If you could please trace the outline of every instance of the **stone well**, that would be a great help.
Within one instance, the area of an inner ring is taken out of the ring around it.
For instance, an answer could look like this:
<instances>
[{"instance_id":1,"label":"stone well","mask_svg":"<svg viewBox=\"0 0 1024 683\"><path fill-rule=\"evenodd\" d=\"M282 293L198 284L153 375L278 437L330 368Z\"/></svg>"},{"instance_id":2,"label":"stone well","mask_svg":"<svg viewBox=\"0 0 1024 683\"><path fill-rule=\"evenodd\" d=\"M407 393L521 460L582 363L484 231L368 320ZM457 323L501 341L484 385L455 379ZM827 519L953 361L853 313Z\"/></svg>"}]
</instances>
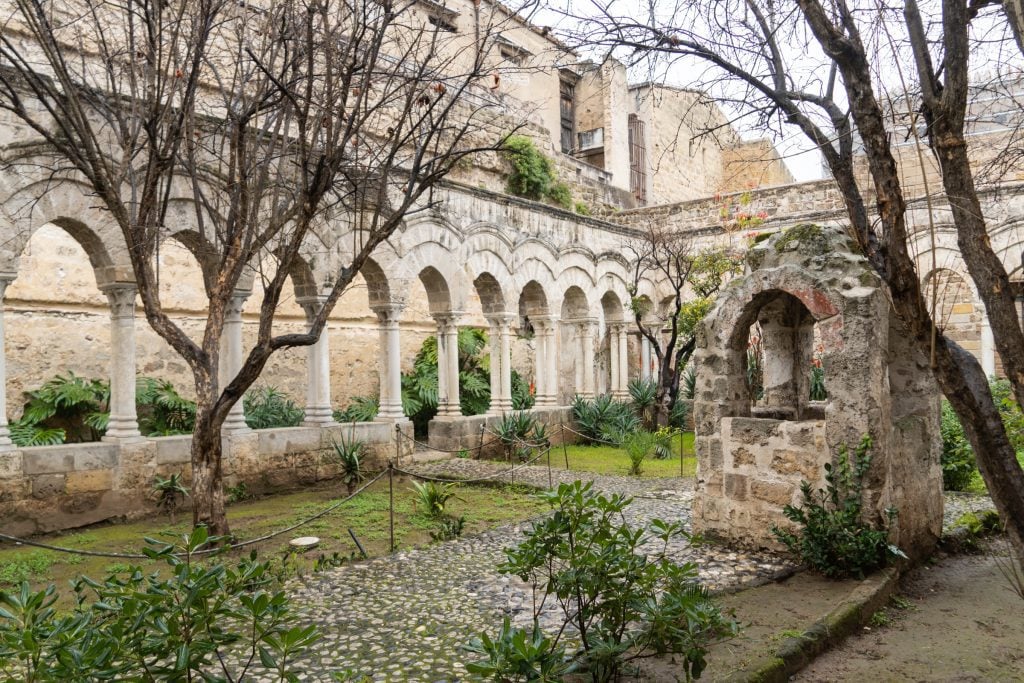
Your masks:
<instances>
[{"instance_id":1,"label":"stone well","mask_svg":"<svg viewBox=\"0 0 1024 683\"><path fill-rule=\"evenodd\" d=\"M867 433L874 439L873 459L865 483L865 513L880 521L890 506L898 511L890 539L911 556L921 556L932 548L940 536L943 504L940 462L939 394L924 360L912 349L890 307L882 283L842 229L802 225L777 234L752 249L747 257L748 273L731 282L698 330L696 360L698 389L694 405L698 474L693 530L739 544L765 548L778 547L770 526L790 524L781 513L785 504L800 502L800 481L824 487L824 464L834 461L842 443L853 449ZM759 322L763 353L763 395L752 398L747 379L747 348L752 325ZM811 362L817 358L824 369L828 399L818 402L809 400Z\"/></svg>"}]
</instances>

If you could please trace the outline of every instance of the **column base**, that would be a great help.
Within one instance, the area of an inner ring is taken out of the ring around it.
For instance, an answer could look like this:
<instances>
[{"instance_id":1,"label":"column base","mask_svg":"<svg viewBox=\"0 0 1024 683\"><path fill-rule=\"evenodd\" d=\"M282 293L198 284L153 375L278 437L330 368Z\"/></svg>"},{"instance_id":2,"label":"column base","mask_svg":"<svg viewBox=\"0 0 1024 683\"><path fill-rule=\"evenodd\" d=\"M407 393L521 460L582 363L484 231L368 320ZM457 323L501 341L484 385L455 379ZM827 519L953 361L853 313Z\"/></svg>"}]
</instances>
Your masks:
<instances>
[{"instance_id":1,"label":"column base","mask_svg":"<svg viewBox=\"0 0 1024 683\"><path fill-rule=\"evenodd\" d=\"M125 441L140 440L144 438L138 428L137 420L130 418L125 418L112 416L108 422L107 430L102 438L103 441Z\"/></svg>"},{"instance_id":2,"label":"column base","mask_svg":"<svg viewBox=\"0 0 1024 683\"><path fill-rule=\"evenodd\" d=\"M381 404L377 415L374 421L388 421L399 422L409 419L404 413L401 401L392 403L386 402Z\"/></svg>"},{"instance_id":3,"label":"column base","mask_svg":"<svg viewBox=\"0 0 1024 683\"><path fill-rule=\"evenodd\" d=\"M302 424L306 426L316 426L324 424L329 424L334 422L333 413L332 408L320 406L321 407L312 407L306 409Z\"/></svg>"}]
</instances>

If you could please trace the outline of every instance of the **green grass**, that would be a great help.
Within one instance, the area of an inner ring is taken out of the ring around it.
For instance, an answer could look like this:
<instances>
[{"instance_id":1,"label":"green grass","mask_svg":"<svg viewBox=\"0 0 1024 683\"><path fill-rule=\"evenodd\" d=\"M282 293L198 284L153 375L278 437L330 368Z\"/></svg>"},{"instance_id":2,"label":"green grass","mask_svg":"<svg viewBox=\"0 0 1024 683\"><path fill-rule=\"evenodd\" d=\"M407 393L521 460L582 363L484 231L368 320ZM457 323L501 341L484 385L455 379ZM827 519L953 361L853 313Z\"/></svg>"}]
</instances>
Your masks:
<instances>
[{"instance_id":1,"label":"green grass","mask_svg":"<svg viewBox=\"0 0 1024 683\"><path fill-rule=\"evenodd\" d=\"M576 471L584 471L602 474L627 475L630 468L630 461L625 449L604 445L571 445L565 447L569 462L569 469ZM674 439L673 444L674 457L663 460L659 460L649 457L644 460L642 478L680 477L680 461L678 455L678 439ZM696 458L694 454L694 433L685 431L682 438L684 455L682 476L687 477L695 477L696 465ZM565 469L565 460L560 447L555 447L552 451L552 466Z\"/></svg>"},{"instance_id":2,"label":"green grass","mask_svg":"<svg viewBox=\"0 0 1024 683\"><path fill-rule=\"evenodd\" d=\"M350 528L371 558L389 553L388 481L384 478L353 499L316 521L258 546L259 555L266 559L282 557L291 538L312 535L320 537L320 545L297 559L296 565L308 575L315 560L322 554L329 556L335 552L346 556L357 549L348 533ZM70 607L72 597L68 583L81 575L101 579L112 573L123 572L135 564L147 571L166 568L166 564L147 561L75 555L43 550L4 546L0 547L0 590L9 589L27 580L35 587L55 583L64 599L62 606ZM335 485L235 504L228 508L229 523L234 534L241 540L258 537L289 526L345 497L343 487ZM548 509L528 491L511 487L459 485L456 497L448 502L446 513L467 518L463 534L476 533L500 524L532 518ZM55 534L35 539L53 545L84 550L138 553L144 545L143 536L170 541L187 532L190 526L189 514L183 514L176 525L170 525L166 517L158 516L123 524L96 525L86 531ZM395 539L398 549L431 543L430 532L436 530L436 522L417 509L417 497L408 479L396 478L394 490L395 512ZM248 554L250 547L229 553L236 559Z\"/></svg>"}]
</instances>

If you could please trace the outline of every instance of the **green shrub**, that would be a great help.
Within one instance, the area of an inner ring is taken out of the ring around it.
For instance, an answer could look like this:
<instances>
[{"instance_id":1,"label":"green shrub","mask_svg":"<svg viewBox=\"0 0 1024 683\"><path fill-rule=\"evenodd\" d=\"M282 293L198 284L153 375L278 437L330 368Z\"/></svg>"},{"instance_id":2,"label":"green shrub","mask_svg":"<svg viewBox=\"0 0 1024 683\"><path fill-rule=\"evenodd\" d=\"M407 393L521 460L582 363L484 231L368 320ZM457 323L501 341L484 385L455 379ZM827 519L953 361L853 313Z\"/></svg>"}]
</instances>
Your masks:
<instances>
[{"instance_id":1,"label":"green shrub","mask_svg":"<svg viewBox=\"0 0 1024 683\"><path fill-rule=\"evenodd\" d=\"M535 396L529 383L525 381L517 371L512 370L511 374L512 396L512 408L515 410L526 410L532 408L535 402Z\"/></svg>"},{"instance_id":2,"label":"green shrub","mask_svg":"<svg viewBox=\"0 0 1024 683\"><path fill-rule=\"evenodd\" d=\"M520 448L530 443L529 437L538 424L537 419L530 413L523 411L517 411L504 414L495 426L495 432L504 452L506 459L510 459Z\"/></svg>"},{"instance_id":3,"label":"green shrub","mask_svg":"<svg viewBox=\"0 0 1024 683\"><path fill-rule=\"evenodd\" d=\"M147 436L162 436L191 433L194 428L196 413L196 402L182 397L169 381L150 377L140 376L136 382L136 401L140 431Z\"/></svg>"},{"instance_id":4,"label":"green shrub","mask_svg":"<svg viewBox=\"0 0 1024 683\"><path fill-rule=\"evenodd\" d=\"M495 640L483 635L469 647L488 657L472 670L500 680L562 680L558 677L572 668L586 669L593 681L614 681L621 673L626 659L659 653L677 655L686 678L699 677L705 666L706 646L713 640L736 633L736 624L724 617L707 592L697 581L697 567L692 563L677 565L665 554L672 538L685 534L680 524L653 520L643 530L635 530L622 523L622 513L631 500L619 493L608 497L592 491L592 484L578 481L539 494L556 512L535 522L519 546L506 550L507 559L498 569L528 582L542 595L535 603L535 624L543 605L554 602L562 611L563 625L554 636L504 627ZM567 627L572 627L580 639L580 649L570 655L568 664L562 650ZM550 673L550 678L540 678L536 672L542 662Z\"/></svg>"},{"instance_id":5,"label":"green shrub","mask_svg":"<svg viewBox=\"0 0 1024 683\"><path fill-rule=\"evenodd\" d=\"M630 404L617 401L609 395L603 395L590 400L577 396L573 404L573 416L578 430L587 443L609 442L616 445L621 445L626 437L642 427L641 421Z\"/></svg>"},{"instance_id":6,"label":"green shrub","mask_svg":"<svg viewBox=\"0 0 1024 683\"><path fill-rule=\"evenodd\" d=\"M694 365L688 365L685 369L682 378L682 394L684 399L692 400L695 398L696 390L696 370Z\"/></svg>"},{"instance_id":7,"label":"green shrub","mask_svg":"<svg viewBox=\"0 0 1024 683\"><path fill-rule=\"evenodd\" d=\"M877 528L864 521L862 514L862 482L871 462L872 438L866 434L856 449L852 462L845 444L840 447L836 466L826 463L826 489L813 492L810 482L801 482L802 504L799 508L788 504L784 509L785 516L800 527L795 533L772 526L772 533L795 555L812 569L830 578L863 577L868 573L886 565L891 558L905 556L899 549L887 542L887 528ZM891 508L888 512L891 521L897 513Z\"/></svg>"},{"instance_id":8,"label":"green shrub","mask_svg":"<svg viewBox=\"0 0 1024 683\"><path fill-rule=\"evenodd\" d=\"M110 391L109 384L105 381L80 377L69 371L66 375L58 375L46 382L38 389L26 392L27 401L21 418L10 424L12 442L22 447L99 441L106 429L109 418L109 405Z\"/></svg>"},{"instance_id":9,"label":"green shrub","mask_svg":"<svg viewBox=\"0 0 1024 683\"><path fill-rule=\"evenodd\" d=\"M531 139L524 136L510 136L503 145L504 155L512 165L512 171L506 182L506 189L510 194L538 201L546 201L567 209L574 207L571 192L566 184L558 180L551 160L539 150Z\"/></svg>"},{"instance_id":10,"label":"green shrub","mask_svg":"<svg viewBox=\"0 0 1024 683\"><path fill-rule=\"evenodd\" d=\"M237 485L226 487L227 499L228 503L238 503L253 499L254 495L250 492L246 483L240 481Z\"/></svg>"},{"instance_id":11,"label":"green shrub","mask_svg":"<svg viewBox=\"0 0 1024 683\"><path fill-rule=\"evenodd\" d=\"M647 427L653 426L653 414L657 398L658 382L654 379L645 379L637 377L628 381L628 391L635 411Z\"/></svg>"},{"instance_id":12,"label":"green shrub","mask_svg":"<svg viewBox=\"0 0 1024 683\"><path fill-rule=\"evenodd\" d=\"M304 411L286 395L273 387L266 387L245 393L243 404L246 424L252 429L261 429L294 427L300 425L304 417Z\"/></svg>"},{"instance_id":13,"label":"green shrub","mask_svg":"<svg viewBox=\"0 0 1024 683\"><path fill-rule=\"evenodd\" d=\"M429 532L431 539L435 541L446 541L461 537L466 520L465 516L454 517L453 515L443 514L437 517L437 530Z\"/></svg>"},{"instance_id":14,"label":"green shrub","mask_svg":"<svg viewBox=\"0 0 1024 683\"><path fill-rule=\"evenodd\" d=\"M941 460L943 475L944 487L948 490L960 491L973 489L980 476L977 470L975 456L958 417L948 401L943 400L940 429L943 447ZM1007 435L1020 463L1024 466L1024 415L1014 398L1011 385L1007 379L991 380L990 387L994 402L1001 415Z\"/></svg>"},{"instance_id":15,"label":"green shrub","mask_svg":"<svg viewBox=\"0 0 1024 683\"><path fill-rule=\"evenodd\" d=\"M814 365L811 369L809 383L809 399L812 401L825 401L829 397L825 386L825 377L824 368L818 365Z\"/></svg>"},{"instance_id":16,"label":"green shrub","mask_svg":"<svg viewBox=\"0 0 1024 683\"><path fill-rule=\"evenodd\" d=\"M574 204L574 211L578 214L584 216L591 216L592 213L589 207L585 202L581 201L576 201Z\"/></svg>"},{"instance_id":17,"label":"green shrub","mask_svg":"<svg viewBox=\"0 0 1024 683\"><path fill-rule=\"evenodd\" d=\"M379 398L375 396L357 396L352 399L348 407L343 410L334 410L333 417L335 421L344 423L353 422L369 422L374 420L379 412Z\"/></svg>"},{"instance_id":18,"label":"green shrub","mask_svg":"<svg viewBox=\"0 0 1024 683\"><path fill-rule=\"evenodd\" d=\"M46 574L54 560L51 552L40 550L34 550L17 558L0 564L0 586L5 585L15 586L27 581L32 581Z\"/></svg>"},{"instance_id":19,"label":"green shrub","mask_svg":"<svg viewBox=\"0 0 1024 683\"><path fill-rule=\"evenodd\" d=\"M284 590L273 590L267 563L256 562L255 553L232 568L224 565L216 556L198 560L194 553L214 540L199 526L176 547L151 541L144 554L170 565L171 571L159 574L134 566L101 582L83 577L75 582L76 606L67 614L53 608L58 597L54 585L34 593L25 581L17 591L0 591L0 679L43 683L82 680L84 671L99 680L176 681L197 680L245 680L270 676L280 680L297 680L296 660L319 636L315 625L298 626ZM241 652L255 655L238 657Z\"/></svg>"},{"instance_id":20,"label":"green shrub","mask_svg":"<svg viewBox=\"0 0 1024 683\"><path fill-rule=\"evenodd\" d=\"M189 489L184 486L182 474L174 473L165 479L157 475L152 486L157 495L157 506L168 515L172 523L174 523L176 510L179 504L179 497L183 499L189 495Z\"/></svg>"}]
</instances>

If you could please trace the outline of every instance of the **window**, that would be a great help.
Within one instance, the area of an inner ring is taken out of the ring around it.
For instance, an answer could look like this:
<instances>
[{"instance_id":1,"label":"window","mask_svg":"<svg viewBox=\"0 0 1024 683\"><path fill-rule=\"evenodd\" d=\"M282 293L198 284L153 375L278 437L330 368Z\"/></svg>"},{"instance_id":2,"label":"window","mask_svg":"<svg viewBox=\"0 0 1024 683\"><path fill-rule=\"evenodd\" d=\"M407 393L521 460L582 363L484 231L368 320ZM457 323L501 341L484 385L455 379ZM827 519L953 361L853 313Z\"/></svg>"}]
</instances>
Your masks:
<instances>
[{"instance_id":1,"label":"window","mask_svg":"<svg viewBox=\"0 0 1024 683\"><path fill-rule=\"evenodd\" d=\"M529 51L499 36L496 40L499 54L502 59L512 64L519 65L524 64L531 55Z\"/></svg>"},{"instance_id":2,"label":"window","mask_svg":"<svg viewBox=\"0 0 1024 683\"><path fill-rule=\"evenodd\" d=\"M455 21L454 15L444 16L437 14L432 14L427 18L430 24L439 30L454 33L458 31Z\"/></svg>"},{"instance_id":3,"label":"window","mask_svg":"<svg viewBox=\"0 0 1024 683\"><path fill-rule=\"evenodd\" d=\"M572 153L574 145L574 128L575 110L574 83L563 78L560 82L560 111L561 133L561 148L562 152L568 154Z\"/></svg>"},{"instance_id":4,"label":"window","mask_svg":"<svg viewBox=\"0 0 1024 683\"><path fill-rule=\"evenodd\" d=\"M636 114L629 114L628 119L628 140L630 171L630 190L640 204L646 204L646 158L644 122L639 119Z\"/></svg>"}]
</instances>

